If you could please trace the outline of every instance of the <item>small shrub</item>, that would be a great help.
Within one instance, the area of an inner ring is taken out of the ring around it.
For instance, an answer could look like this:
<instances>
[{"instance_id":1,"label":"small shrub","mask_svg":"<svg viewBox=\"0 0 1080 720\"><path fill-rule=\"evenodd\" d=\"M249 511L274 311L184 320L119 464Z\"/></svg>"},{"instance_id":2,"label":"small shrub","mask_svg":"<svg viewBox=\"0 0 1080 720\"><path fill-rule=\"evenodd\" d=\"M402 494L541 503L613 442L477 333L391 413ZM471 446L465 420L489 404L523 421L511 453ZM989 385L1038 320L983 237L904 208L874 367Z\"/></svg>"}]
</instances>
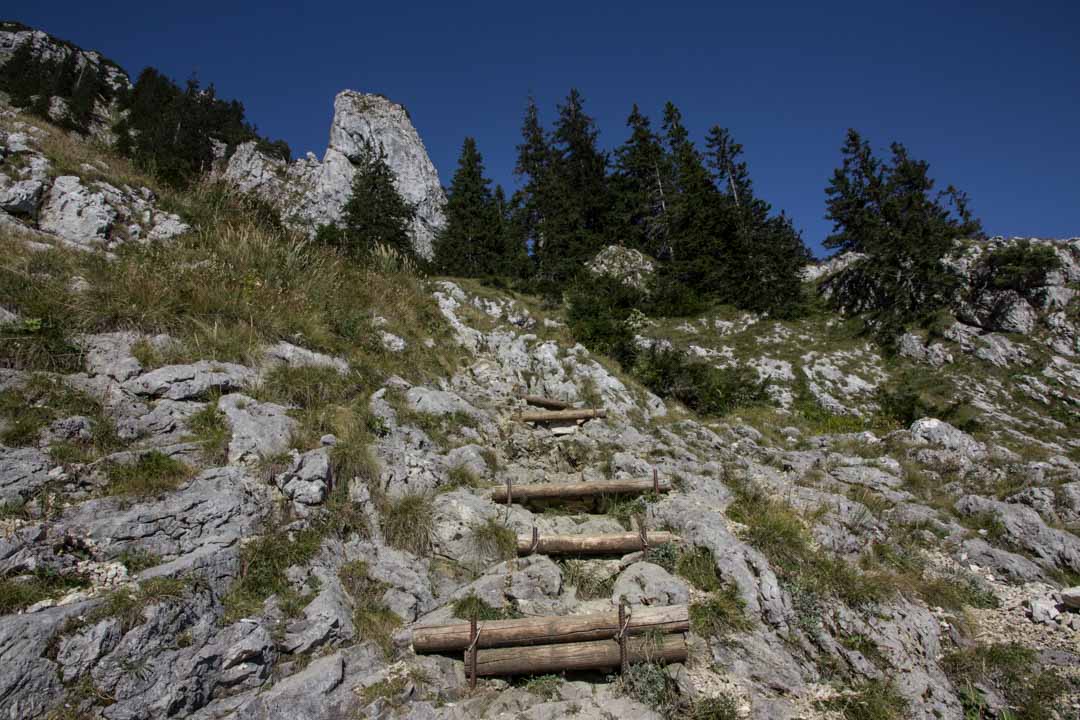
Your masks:
<instances>
[{"instance_id":1,"label":"small shrub","mask_svg":"<svg viewBox=\"0 0 1080 720\"><path fill-rule=\"evenodd\" d=\"M385 541L392 546L421 557L428 555L431 549L431 540L434 529L434 509L430 495L426 493L410 493L395 499L386 499L380 508L381 527Z\"/></svg>"},{"instance_id":2,"label":"small shrub","mask_svg":"<svg viewBox=\"0 0 1080 720\"><path fill-rule=\"evenodd\" d=\"M997 248L983 256L975 273L975 287L984 287L995 290L1010 290L1025 293L1035 288L1045 285L1048 274L1061 268L1061 260L1051 247L1024 240Z\"/></svg>"},{"instance_id":3,"label":"small shrub","mask_svg":"<svg viewBox=\"0 0 1080 720\"><path fill-rule=\"evenodd\" d=\"M705 363L692 361L683 353L669 349L664 349L654 346L638 357L633 369L634 375L647 387L658 395L675 399L700 414L721 416L740 408L769 404L766 381L761 381L752 367L738 366L719 369Z\"/></svg>"},{"instance_id":4,"label":"small shrub","mask_svg":"<svg viewBox=\"0 0 1080 720\"><path fill-rule=\"evenodd\" d=\"M105 489L106 494L116 496L145 497L153 496L174 490L192 475L191 469L183 463L167 456L158 451L151 451L140 455L136 461L130 464L110 463L106 466L105 471L109 482Z\"/></svg>"},{"instance_id":5,"label":"small shrub","mask_svg":"<svg viewBox=\"0 0 1080 720\"><path fill-rule=\"evenodd\" d=\"M345 591L353 598L354 604L353 622L359 638L365 640L374 640L388 657L393 650L392 633L401 623L401 619L386 606L381 599L389 585L371 578L368 573L367 566L363 561L353 561L342 566L339 571L339 578Z\"/></svg>"},{"instance_id":6,"label":"small shrub","mask_svg":"<svg viewBox=\"0 0 1080 720\"><path fill-rule=\"evenodd\" d=\"M648 498L644 496L633 498L628 498L620 496L603 496L599 503L599 509L617 521L627 530L633 530L634 519L643 517L646 513L647 509Z\"/></svg>"},{"instance_id":7,"label":"small shrub","mask_svg":"<svg viewBox=\"0 0 1080 720\"><path fill-rule=\"evenodd\" d=\"M645 561L652 563L661 567L670 573L676 572L676 567L678 562L681 558L681 554L677 545L673 543L665 543L658 545L650 545L646 551L644 557Z\"/></svg>"}]
</instances>

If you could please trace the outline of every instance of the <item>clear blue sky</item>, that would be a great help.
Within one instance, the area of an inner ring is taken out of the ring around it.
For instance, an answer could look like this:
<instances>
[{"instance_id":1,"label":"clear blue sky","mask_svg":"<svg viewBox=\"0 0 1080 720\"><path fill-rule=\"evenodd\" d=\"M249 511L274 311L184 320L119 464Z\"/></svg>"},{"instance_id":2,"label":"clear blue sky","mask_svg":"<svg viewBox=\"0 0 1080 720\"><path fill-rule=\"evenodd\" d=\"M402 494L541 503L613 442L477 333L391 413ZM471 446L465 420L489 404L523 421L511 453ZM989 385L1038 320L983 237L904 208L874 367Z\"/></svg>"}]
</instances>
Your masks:
<instances>
[{"instance_id":1,"label":"clear blue sky","mask_svg":"<svg viewBox=\"0 0 1080 720\"><path fill-rule=\"evenodd\" d=\"M550 1L542 3L356 2L239 4L193 0L183 3L54 1L6 3L2 14L106 54L134 74L152 64L180 81L195 72L224 96L239 98L262 133L287 140L296 154L324 151L335 92L345 88L383 93L407 107L446 185L450 180L463 136L476 136L490 176L509 187L526 95L535 94L547 122L570 87L579 87L609 149L622 142L630 104L637 102L657 123L665 100L675 101L698 141L711 124L726 125L743 144L759 194L792 216L815 252L831 227L824 217L824 186L837 163L844 129L855 126L880 149L897 139L926 161L941 185L952 182L971 194L974 208L990 234L1062 237L1080 234L1080 2L911 2L731 3Z\"/></svg>"}]
</instances>

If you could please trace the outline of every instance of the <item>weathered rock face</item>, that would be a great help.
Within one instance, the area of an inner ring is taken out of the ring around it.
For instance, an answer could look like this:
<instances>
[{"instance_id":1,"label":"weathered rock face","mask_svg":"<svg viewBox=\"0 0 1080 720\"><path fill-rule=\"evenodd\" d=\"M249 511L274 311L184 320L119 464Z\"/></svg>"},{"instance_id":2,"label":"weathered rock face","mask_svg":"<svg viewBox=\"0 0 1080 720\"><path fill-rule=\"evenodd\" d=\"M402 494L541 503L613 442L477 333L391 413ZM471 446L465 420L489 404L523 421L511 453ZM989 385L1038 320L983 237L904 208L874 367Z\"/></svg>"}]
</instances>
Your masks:
<instances>
[{"instance_id":1,"label":"weathered rock face","mask_svg":"<svg viewBox=\"0 0 1080 720\"><path fill-rule=\"evenodd\" d=\"M416 207L416 217L411 229L414 247L419 256L431 258L434 236L445 223L443 212L445 197L437 172L404 107L382 96L346 90L336 96L328 146L321 163L311 154L290 164L262 154L252 142L238 147L223 171L223 176L244 191L253 191L277 205L287 220L313 234L319 225L340 221L344 206L350 197L356 162L367 143L383 147L399 193Z\"/></svg>"},{"instance_id":2,"label":"weathered rock face","mask_svg":"<svg viewBox=\"0 0 1080 720\"><path fill-rule=\"evenodd\" d=\"M655 270L655 266L652 260L638 250L613 245L605 247L591 261L586 264L586 268L596 275L613 277L628 286L640 290L645 290Z\"/></svg>"},{"instance_id":3,"label":"weathered rock face","mask_svg":"<svg viewBox=\"0 0 1080 720\"><path fill-rule=\"evenodd\" d=\"M41 31L24 26L16 22L5 21L0 23L0 71L20 46L29 43L35 57L61 63L74 53L76 60L76 69L81 69L88 66L98 69L100 76L113 91L125 90L131 87L130 79L123 69L97 52L84 50ZM90 129L93 135L107 139L111 136L112 107L99 104L95 109ZM54 98L50 106L50 115L56 120L63 120L66 114L66 107L60 98Z\"/></svg>"}]
</instances>

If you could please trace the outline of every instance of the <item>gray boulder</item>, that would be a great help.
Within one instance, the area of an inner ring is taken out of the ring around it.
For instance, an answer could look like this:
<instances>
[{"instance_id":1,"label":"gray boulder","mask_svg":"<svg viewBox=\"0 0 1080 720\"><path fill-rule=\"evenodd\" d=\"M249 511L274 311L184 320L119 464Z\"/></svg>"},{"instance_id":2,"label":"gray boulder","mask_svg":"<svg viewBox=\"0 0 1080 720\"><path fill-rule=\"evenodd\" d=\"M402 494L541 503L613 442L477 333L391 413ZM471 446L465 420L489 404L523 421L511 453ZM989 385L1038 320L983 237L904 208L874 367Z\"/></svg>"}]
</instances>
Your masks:
<instances>
[{"instance_id":1,"label":"gray boulder","mask_svg":"<svg viewBox=\"0 0 1080 720\"><path fill-rule=\"evenodd\" d=\"M53 464L46 454L34 448L11 448L0 446L0 504L9 503L18 503L29 499L50 480L50 474Z\"/></svg>"},{"instance_id":2,"label":"gray boulder","mask_svg":"<svg viewBox=\"0 0 1080 720\"><path fill-rule=\"evenodd\" d=\"M662 606L685 604L689 598L689 589L684 581L673 576L660 566L647 562L636 562L625 569L619 576L614 585L612 592L612 603L618 605L621 600L631 605Z\"/></svg>"},{"instance_id":3,"label":"gray boulder","mask_svg":"<svg viewBox=\"0 0 1080 720\"><path fill-rule=\"evenodd\" d=\"M243 389L255 380L255 372L238 364L207 361L200 361L189 365L175 365L163 367L139 376L124 383L123 387L126 392L138 396L176 400L194 400L203 399L213 391L228 393Z\"/></svg>"},{"instance_id":4,"label":"gray boulder","mask_svg":"<svg viewBox=\"0 0 1080 720\"><path fill-rule=\"evenodd\" d=\"M269 365L283 364L289 367L324 367L334 369L343 375L349 372L349 365L345 360L309 350L286 342L282 341L264 350L264 361Z\"/></svg>"},{"instance_id":5,"label":"gray boulder","mask_svg":"<svg viewBox=\"0 0 1080 720\"><path fill-rule=\"evenodd\" d=\"M217 408L224 413L232 432L228 453L228 462L235 463L272 458L286 452L289 448L292 435L298 426L296 421L287 415L287 408L273 403L261 403L243 394L236 393L220 397Z\"/></svg>"},{"instance_id":6,"label":"gray boulder","mask_svg":"<svg viewBox=\"0 0 1080 720\"><path fill-rule=\"evenodd\" d=\"M38 180L21 180L5 187L0 183L0 210L14 215L35 216L39 207L44 190L44 184Z\"/></svg>"},{"instance_id":7,"label":"gray boulder","mask_svg":"<svg viewBox=\"0 0 1080 720\"><path fill-rule=\"evenodd\" d=\"M87 188L77 176L61 176L56 179L46 196L38 221L39 228L78 245L86 247L106 244L110 230L117 218L117 212L107 201L104 195Z\"/></svg>"},{"instance_id":8,"label":"gray boulder","mask_svg":"<svg viewBox=\"0 0 1080 720\"><path fill-rule=\"evenodd\" d=\"M298 505L306 507L316 506L323 503L332 485L332 475L329 451L324 447L295 456L288 470L276 476L275 484L288 498Z\"/></svg>"},{"instance_id":9,"label":"gray boulder","mask_svg":"<svg viewBox=\"0 0 1080 720\"><path fill-rule=\"evenodd\" d=\"M1025 506L992 500L974 495L967 495L957 501L955 508L962 516L989 515L999 523L1009 541L1031 553L1039 564L1052 569L1058 567L1080 573L1080 539L1068 532L1049 527L1043 521L1035 510Z\"/></svg>"}]
</instances>

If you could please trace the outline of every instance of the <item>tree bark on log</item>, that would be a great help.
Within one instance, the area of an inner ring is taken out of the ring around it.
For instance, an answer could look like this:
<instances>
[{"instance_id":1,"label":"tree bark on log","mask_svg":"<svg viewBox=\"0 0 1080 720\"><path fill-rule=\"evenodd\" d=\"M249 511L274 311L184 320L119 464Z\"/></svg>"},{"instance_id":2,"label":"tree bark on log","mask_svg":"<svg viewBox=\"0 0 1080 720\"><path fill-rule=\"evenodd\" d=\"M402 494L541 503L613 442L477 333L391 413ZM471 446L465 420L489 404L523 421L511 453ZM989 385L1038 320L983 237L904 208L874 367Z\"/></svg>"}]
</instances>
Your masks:
<instances>
[{"instance_id":1,"label":"tree bark on log","mask_svg":"<svg viewBox=\"0 0 1080 720\"><path fill-rule=\"evenodd\" d=\"M587 614L577 616L526 618L481 622L477 645L480 649L583 642L614 638L619 629L618 611ZM630 635L656 631L664 634L686 632L689 627L688 609L686 605L662 607L637 607L632 610L628 627ZM412 634L413 649L417 652L458 652L468 648L470 641L470 623L417 627Z\"/></svg>"},{"instance_id":2,"label":"tree bark on log","mask_svg":"<svg viewBox=\"0 0 1080 720\"><path fill-rule=\"evenodd\" d=\"M570 499L587 498L605 495L638 494L653 492L654 488L652 481L605 481L601 482L553 483L514 485L510 491L510 498L514 501L536 499ZM507 503L507 487L501 487L492 489L492 501L498 503ZM658 489L662 493L670 492L670 486L660 483Z\"/></svg>"},{"instance_id":3,"label":"tree bark on log","mask_svg":"<svg viewBox=\"0 0 1080 720\"><path fill-rule=\"evenodd\" d=\"M606 418L606 410L600 409L569 409L567 410L525 412L520 415L519 419L524 422L557 422L581 420L586 420L594 418Z\"/></svg>"},{"instance_id":4,"label":"tree bark on log","mask_svg":"<svg viewBox=\"0 0 1080 720\"><path fill-rule=\"evenodd\" d=\"M572 403L564 401L533 395L525 395L523 398L527 404L545 408L551 410L563 410L572 409Z\"/></svg>"},{"instance_id":5,"label":"tree bark on log","mask_svg":"<svg viewBox=\"0 0 1080 720\"><path fill-rule=\"evenodd\" d=\"M534 549L532 536L518 536L517 547L519 555L539 554L554 555L617 555L644 550L641 535L635 532L626 533L590 536L578 535L558 535L540 536ZM675 537L672 533L660 531L648 533L647 538L650 546L665 544L673 541Z\"/></svg>"},{"instance_id":6,"label":"tree bark on log","mask_svg":"<svg viewBox=\"0 0 1080 720\"><path fill-rule=\"evenodd\" d=\"M613 639L597 641L526 647L514 647L477 650L477 676L484 676L558 673L565 671L575 671L614 668L619 667L621 662L619 642ZM687 648L684 634L674 634L658 638L636 636L627 639L628 661L633 662L649 661L662 663L683 662L687 659Z\"/></svg>"}]
</instances>

